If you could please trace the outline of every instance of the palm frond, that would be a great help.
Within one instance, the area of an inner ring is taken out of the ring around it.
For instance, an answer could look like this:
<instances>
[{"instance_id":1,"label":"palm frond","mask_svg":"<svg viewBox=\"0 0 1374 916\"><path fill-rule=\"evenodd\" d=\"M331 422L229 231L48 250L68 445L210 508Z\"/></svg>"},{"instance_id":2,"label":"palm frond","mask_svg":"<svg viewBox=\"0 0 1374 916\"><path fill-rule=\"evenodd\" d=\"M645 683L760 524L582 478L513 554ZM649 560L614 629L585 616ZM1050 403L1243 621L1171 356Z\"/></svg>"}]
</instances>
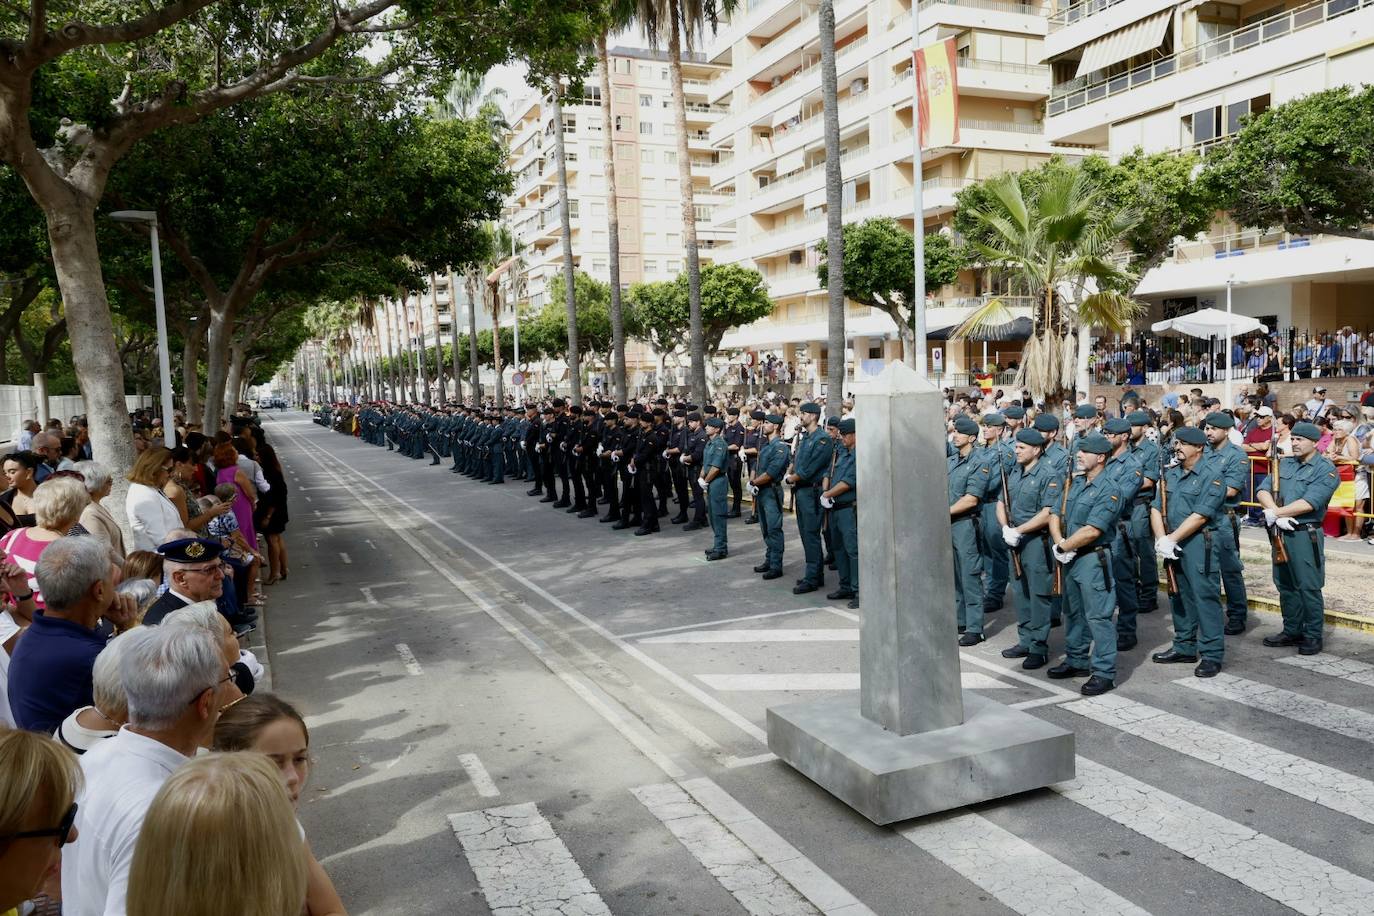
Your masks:
<instances>
[{"instance_id":1,"label":"palm frond","mask_svg":"<svg viewBox=\"0 0 1374 916\"><path fill-rule=\"evenodd\" d=\"M983 336L994 336L1016 319L1010 307L1000 297L990 299L973 310L955 330L950 336L950 340L979 339Z\"/></svg>"},{"instance_id":2,"label":"palm frond","mask_svg":"<svg viewBox=\"0 0 1374 916\"><path fill-rule=\"evenodd\" d=\"M1093 328L1101 328L1115 334L1123 335L1129 332L1132 321L1140 317L1145 311L1143 304L1122 293L1112 290L1103 290L1087 296L1075 308L1077 324Z\"/></svg>"}]
</instances>

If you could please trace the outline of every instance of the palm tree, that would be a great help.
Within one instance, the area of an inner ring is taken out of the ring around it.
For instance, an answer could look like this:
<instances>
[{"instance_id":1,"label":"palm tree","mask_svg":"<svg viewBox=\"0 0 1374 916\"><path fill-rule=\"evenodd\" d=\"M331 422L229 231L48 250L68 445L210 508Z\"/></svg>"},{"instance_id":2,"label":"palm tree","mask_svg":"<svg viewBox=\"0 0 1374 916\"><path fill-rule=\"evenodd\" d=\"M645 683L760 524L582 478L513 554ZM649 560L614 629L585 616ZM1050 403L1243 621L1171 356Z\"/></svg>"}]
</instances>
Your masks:
<instances>
[{"instance_id":1,"label":"palm tree","mask_svg":"<svg viewBox=\"0 0 1374 916\"><path fill-rule=\"evenodd\" d=\"M713 28L721 15L729 15L738 5L737 0L638 0L638 18L648 39L653 44L666 29L674 111L683 232L688 280L690 373L689 384L693 398L704 402L708 396L705 365L705 341L702 322L700 265L696 229L694 193L686 121L685 97L682 80L681 57L684 45L690 50L708 21Z\"/></svg>"},{"instance_id":2,"label":"palm tree","mask_svg":"<svg viewBox=\"0 0 1374 916\"><path fill-rule=\"evenodd\" d=\"M608 21L597 37L596 46L600 69L600 86L605 153L603 157L607 201L610 281L610 301L609 310L612 333L612 384L617 402L627 401L627 388L625 354L625 341L620 274L619 222L611 105L610 60L608 52L608 35L622 29L632 21L635 11L635 0L611 0L608 10Z\"/></svg>"},{"instance_id":3,"label":"palm tree","mask_svg":"<svg viewBox=\"0 0 1374 916\"><path fill-rule=\"evenodd\" d=\"M576 403L581 401L581 389L578 332L576 322L575 275L571 237L571 222L568 187L562 104L562 95L565 88L561 81L553 86L552 93L553 121L559 195L558 205L562 235L563 267L565 286L565 304L567 316L567 336L568 350L566 357L570 379L572 401ZM613 145L609 136L606 140Z\"/></svg>"},{"instance_id":4,"label":"palm tree","mask_svg":"<svg viewBox=\"0 0 1374 916\"><path fill-rule=\"evenodd\" d=\"M827 386L830 405L842 403L846 373L845 296L844 292L843 261L842 179L835 56L835 21L833 0L821 0L818 15L821 52L821 78L826 158L825 170L827 215L827 251L833 253L826 258L830 267L827 277L828 307L828 359Z\"/></svg>"},{"instance_id":5,"label":"palm tree","mask_svg":"<svg viewBox=\"0 0 1374 916\"><path fill-rule=\"evenodd\" d=\"M992 202L972 214L984 231L967 242L988 267L1006 272L1014 292L1034 299L1033 331L1025 346L1015 384L1028 388L1036 398L1060 399L1076 390L1087 390L1087 360L1093 327L1120 334L1128 333L1131 321L1142 313L1142 306L1129 296L1138 279L1114 254L1141 217L1131 209L1111 207L1080 166L1051 171L1028 197L1017 174L1007 173L987 181ZM952 340L994 334L1014 320L1009 305L998 296L981 306L958 327Z\"/></svg>"}]
</instances>

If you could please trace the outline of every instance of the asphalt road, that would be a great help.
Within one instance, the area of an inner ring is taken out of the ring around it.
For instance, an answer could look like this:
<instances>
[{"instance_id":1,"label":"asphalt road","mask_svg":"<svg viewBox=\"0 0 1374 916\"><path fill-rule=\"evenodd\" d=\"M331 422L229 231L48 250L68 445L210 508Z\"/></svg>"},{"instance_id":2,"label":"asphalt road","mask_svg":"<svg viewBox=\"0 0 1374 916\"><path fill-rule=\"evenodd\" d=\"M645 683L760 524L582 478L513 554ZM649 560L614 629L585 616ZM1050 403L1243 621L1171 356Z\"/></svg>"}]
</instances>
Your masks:
<instances>
[{"instance_id":1,"label":"asphalt road","mask_svg":"<svg viewBox=\"0 0 1374 916\"><path fill-rule=\"evenodd\" d=\"M757 527L733 521L731 558L706 565L709 532L636 538L529 499L521 482L491 487L325 430L298 412L264 418L291 483L291 577L270 588L264 627L276 690L307 713L317 763L301 816L316 851L354 914L549 913L1105 914L1367 914L1374 905L1373 639L1334 631L1314 665L1259 644L1278 619L1264 614L1243 637L1229 639L1225 674L1207 683L1192 677L1191 666L1154 666L1148 655L1169 643L1168 614L1142 616L1141 645L1121 658L1118 691L1092 702L998 654L1014 641L1014 610L992 615L989 642L963 653L965 685L1075 731L1080 762L1074 782L888 829L875 827L767 753L762 731L767 706L856 687L858 614L789 591L801 554L789 521L786 577L768 584L749 572L762 553Z\"/></svg>"}]
</instances>

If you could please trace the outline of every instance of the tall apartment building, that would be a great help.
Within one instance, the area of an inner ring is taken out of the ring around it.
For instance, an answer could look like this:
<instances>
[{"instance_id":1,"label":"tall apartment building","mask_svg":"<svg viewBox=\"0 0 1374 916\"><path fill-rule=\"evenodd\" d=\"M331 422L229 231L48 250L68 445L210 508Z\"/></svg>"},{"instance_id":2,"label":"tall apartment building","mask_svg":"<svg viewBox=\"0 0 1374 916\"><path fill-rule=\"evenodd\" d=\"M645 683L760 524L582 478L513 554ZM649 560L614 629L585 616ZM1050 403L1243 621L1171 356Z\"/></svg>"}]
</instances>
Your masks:
<instances>
[{"instance_id":1,"label":"tall apartment building","mask_svg":"<svg viewBox=\"0 0 1374 916\"><path fill-rule=\"evenodd\" d=\"M1246 116L1329 87L1367 83L1374 72L1374 0L1182 0L1088 0L1056 9L1048 19L1043 51L1055 79L1046 108L1045 133L1051 142L1081 144L1116 158L1140 146L1149 151L1191 149L1205 153L1237 133ZM1178 244L1167 261L1144 277L1137 294L1152 304L1152 318L1167 317L1199 307L1224 306L1227 283L1233 282L1233 308L1282 326L1322 329L1367 325L1374 310L1374 243L1331 237L1294 237L1284 233L1243 230L1221 217L1206 238Z\"/></svg>"},{"instance_id":2,"label":"tall apartment building","mask_svg":"<svg viewBox=\"0 0 1374 916\"><path fill-rule=\"evenodd\" d=\"M673 280L684 268L677 140L668 61L657 51L617 47L611 49L611 100L602 100L599 73L588 77L582 98L568 98L562 106L575 267L598 279L609 280L609 246L604 155L614 155L620 235L620 276L622 288L641 281ZM561 272L563 254L552 100L533 93L516 104L510 116L509 167L516 177L507 218L526 254L521 309L537 311L548 301L549 282ZM731 187L711 187L707 178L716 158L707 131L728 113L725 106L708 101L708 89L725 68L698 55L682 62L689 149L692 160L699 251L702 263L710 263L719 247L733 240L733 228L717 224L716 208L733 200ZM655 363L646 349L632 343L626 349L632 376ZM613 119L612 137L605 136L602 105L609 102Z\"/></svg>"},{"instance_id":3,"label":"tall apartment building","mask_svg":"<svg viewBox=\"0 0 1374 916\"><path fill-rule=\"evenodd\" d=\"M730 111L710 127L710 138L721 164L711 172L711 186L718 191L734 190L730 202L716 208L717 225L734 229L735 243L715 257L754 266L764 274L777 305L771 317L726 335L724 346L777 351L798 364L800 377L824 378L827 298L816 279L817 243L825 234L824 144L816 4L813 0L756 0L721 27L709 60L729 67L711 86L709 101ZM1044 106L1050 90L1050 68L1044 64L1048 8L1042 0L924 0L919 9L920 45L955 38L958 61L960 138L956 146L922 150L924 227L934 233L950 222L956 192L973 181L1039 164L1055 153L1078 154L1078 146L1053 144L1043 131ZM845 223L884 215L914 227L912 25L910 0L835 0L836 38ZM846 321L857 375L902 355L896 326L885 313L850 302ZM930 303L927 326L934 329L956 325L989 290L982 271L969 270ZM982 358L981 346L932 343L942 348L946 372L959 372Z\"/></svg>"}]
</instances>

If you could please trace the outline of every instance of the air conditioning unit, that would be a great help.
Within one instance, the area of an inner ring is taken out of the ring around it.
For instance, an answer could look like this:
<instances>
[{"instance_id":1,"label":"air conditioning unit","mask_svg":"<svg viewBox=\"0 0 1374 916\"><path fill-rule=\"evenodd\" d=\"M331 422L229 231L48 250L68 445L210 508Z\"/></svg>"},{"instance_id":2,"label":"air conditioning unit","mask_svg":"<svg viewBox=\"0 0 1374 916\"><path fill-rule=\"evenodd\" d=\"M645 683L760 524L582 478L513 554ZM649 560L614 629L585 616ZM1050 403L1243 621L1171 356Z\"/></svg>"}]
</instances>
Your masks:
<instances>
[{"instance_id":1,"label":"air conditioning unit","mask_svg":"<svg viewBox=\"0 0 1374 916\"><path fill-rule=\"evenodd\" d=\"M782 81L781 75L776 75L771 79L770 87L774 88L780 85Z\"/></svg>"},{"instance_id":2,"label":"air conditioning unit","mask_svg":"<svg viewBox=\"0 0 1374 916\"><path fill-rule=\"evenodd\" d=\"M865 78L858 78L851 83L850 94L856 95L866 92L867 82Z\"/></svg>"},{"instance_id":3,"label":"air conditioning unit","mask_svg":"<svg viewBox=\"0 0 1374 916\"><path fill-rule=\"evenodd\" d=\"M789 264L796 265L803 264L804 252L800 250L794 250L789 253L788 259Z\"/></svg>"}]
</instances>

